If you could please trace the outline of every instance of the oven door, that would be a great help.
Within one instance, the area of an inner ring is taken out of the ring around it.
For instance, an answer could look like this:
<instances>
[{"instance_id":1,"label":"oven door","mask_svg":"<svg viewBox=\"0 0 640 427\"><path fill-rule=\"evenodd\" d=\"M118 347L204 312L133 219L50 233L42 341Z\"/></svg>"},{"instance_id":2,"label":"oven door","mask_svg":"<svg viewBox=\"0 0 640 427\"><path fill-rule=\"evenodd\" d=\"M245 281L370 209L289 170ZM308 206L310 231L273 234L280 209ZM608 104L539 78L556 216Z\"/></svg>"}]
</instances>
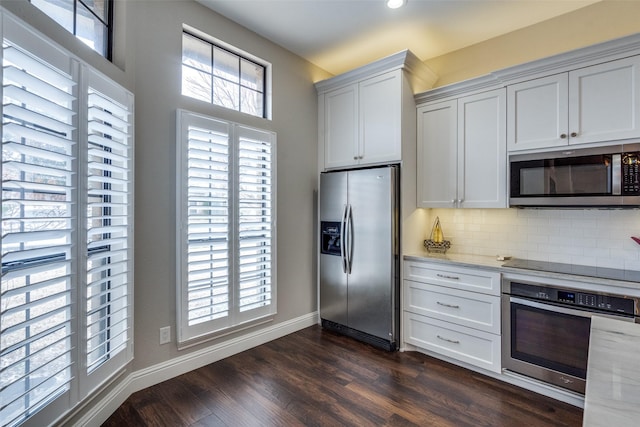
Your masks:
<instances>
[{"instance_id":1,"label":"oven door","mask_svg":"<svg viewBox=\"0 0 640 427\"><path fill-rule=\"evenodd\" d=\"M584 394L586 377L591 317L596 313L562 306L553 305L507 295L503 295L503 368L515 372ZM618 319L633 321L633 317L604 315Z\"/></svg>"}]
</instances>

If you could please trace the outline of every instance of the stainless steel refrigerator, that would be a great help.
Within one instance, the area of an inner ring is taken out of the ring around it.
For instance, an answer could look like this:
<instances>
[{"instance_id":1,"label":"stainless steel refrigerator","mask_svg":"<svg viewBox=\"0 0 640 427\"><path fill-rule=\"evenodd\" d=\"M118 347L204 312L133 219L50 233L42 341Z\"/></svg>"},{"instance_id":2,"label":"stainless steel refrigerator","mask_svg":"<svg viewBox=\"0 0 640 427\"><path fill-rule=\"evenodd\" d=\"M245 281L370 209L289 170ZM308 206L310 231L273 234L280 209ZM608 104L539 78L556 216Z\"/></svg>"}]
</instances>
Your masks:
<instances>
[{"instance_id":1,"label":"stainless steel refrigerator","mask_svg":"<svg viewBox=\"0 0 640 427\"><path fill-rule=\"evenodd\" d=\"M322 173L320 183L320 316L324 327L391 351L397 350L399 337L399 178L400 168L396 165L373 168Z\"/></svg>"}]
</instances>

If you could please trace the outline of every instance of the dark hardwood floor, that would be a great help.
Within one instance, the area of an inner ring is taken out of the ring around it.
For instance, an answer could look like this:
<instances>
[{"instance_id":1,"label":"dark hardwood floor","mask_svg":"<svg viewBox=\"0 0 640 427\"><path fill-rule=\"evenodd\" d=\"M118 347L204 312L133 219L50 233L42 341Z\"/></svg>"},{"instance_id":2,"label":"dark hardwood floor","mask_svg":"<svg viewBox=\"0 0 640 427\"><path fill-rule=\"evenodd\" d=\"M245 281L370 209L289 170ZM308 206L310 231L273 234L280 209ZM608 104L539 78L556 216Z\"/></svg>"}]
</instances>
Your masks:
<instances>
[{"instance_id":1,"label":"dark hardwood floor","mask_svg":"<svg viewBox=\"0 0 640 427\"><path fill-rule=\"evenodd\" d=\"M581 426L583 410L415 352L389 353L313 326L135 393L105 422L104 426L389 426Z\"/></svg>"}]
</instances>

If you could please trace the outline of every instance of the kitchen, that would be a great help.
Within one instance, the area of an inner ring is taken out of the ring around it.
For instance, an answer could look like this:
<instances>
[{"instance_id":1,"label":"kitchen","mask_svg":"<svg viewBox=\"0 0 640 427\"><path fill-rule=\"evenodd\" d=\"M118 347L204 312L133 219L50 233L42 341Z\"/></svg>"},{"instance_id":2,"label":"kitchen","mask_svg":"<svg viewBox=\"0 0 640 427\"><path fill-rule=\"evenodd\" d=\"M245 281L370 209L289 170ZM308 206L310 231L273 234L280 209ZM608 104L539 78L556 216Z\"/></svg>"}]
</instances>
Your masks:
<instances>
[{"instance_id":1,"label":"kitchen","mask_svg":"<svg viewBox=\"0 0 640 427\"><path fill-rule=\"evenodd\" d=\"M158 345L157 328L175 324L174 241L174 173L159 173L174 170L174 117L176 108L203 109L195 102L182 100L174 82L179 74L180 28L185 21L198 28L217 27L217 37L246 50L259 52L274 63L274 89L281 97L274 97L273 129L278 132L279 214L278 314L269 333L273 336L316 323L315 206L314 192L317 188L317 94L313 83L327 78L331 75L195 3L165 2L152 8L142 2L130 2L126 9L126 30L129 48L117 60L124 72L86 55L69 36L52 26L45 18L17 2L6 2L9 9L66 46L72 46L104 72L136 93L136 225L135 358L128 372L138 373L140 380L126 386L133 390L170 377L175 373L216 359L220 341L180 351L173 345ZM630 230L637 230L637 217L633 211L599 210L434 209L415 211L416 223L422 226L415 247L407 252L417 252L436 215L441 220L446 238L454 242L451 254L465 247L464 253L493 256L499 253L516 257L537 258L548 256L550 246L560 262L574 262L588 256L587 263L619 268L638 260L638 253L629 238ZM431 60L428 64L440 77L439 86L556 53L552 48L565 51L637 32L637 6L630 1L611 4L601 4L472 48L467 51ZM249 341L238 346L237 351L262 341L254 334ZM597 32L587 23L604 22ZM230 342L245 335L236 333L224 341ZM477 54L492 60L478 62ZM249 119L250 124L262 125L262 121ZM222 111L222 116L235 117Z\"/></svg>"}]
</instances>

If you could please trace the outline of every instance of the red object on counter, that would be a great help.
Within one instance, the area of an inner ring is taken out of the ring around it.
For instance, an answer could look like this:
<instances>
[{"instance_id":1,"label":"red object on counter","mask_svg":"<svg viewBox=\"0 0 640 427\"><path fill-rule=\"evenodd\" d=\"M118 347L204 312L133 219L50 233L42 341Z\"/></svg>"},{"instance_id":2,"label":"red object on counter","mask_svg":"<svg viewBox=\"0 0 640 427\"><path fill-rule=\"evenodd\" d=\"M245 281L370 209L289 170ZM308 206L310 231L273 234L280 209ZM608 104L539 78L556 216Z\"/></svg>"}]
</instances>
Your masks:
<instances>
[{"instance_id":1,"label":"red object on counter","mask_svg":"<svg viewBox=\"0 0 640 427\"><path fill-rule=\"evenodd\" d=\"M640 244L640 238L632 236L631 235L631 239L633 239L636 243Z\"/></svg>"}]
</instances>

